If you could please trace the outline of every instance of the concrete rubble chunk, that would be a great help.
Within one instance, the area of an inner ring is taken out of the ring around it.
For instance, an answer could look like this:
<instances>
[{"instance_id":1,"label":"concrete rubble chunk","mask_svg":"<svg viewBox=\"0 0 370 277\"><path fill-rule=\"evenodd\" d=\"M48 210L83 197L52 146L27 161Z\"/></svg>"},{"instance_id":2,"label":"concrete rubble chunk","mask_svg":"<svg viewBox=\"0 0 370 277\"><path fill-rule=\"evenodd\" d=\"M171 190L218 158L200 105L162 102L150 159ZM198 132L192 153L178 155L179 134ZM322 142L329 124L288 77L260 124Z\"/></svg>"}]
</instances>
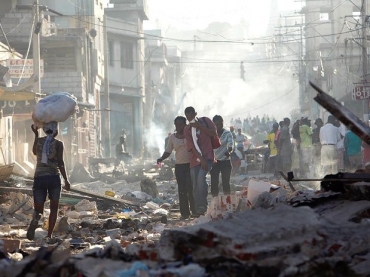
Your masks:
<instances>
[{"instance_id":1,"label":"concrete rubble chunk","mask_svg":"<svg viewBox=\"0 0 370 277\"><path fill-rule=\"evenodd\" d=\"M284 205L282 205L273 210L252 210L233 215L233 218L193 226L169 230L164 231L160 240L160 257L165 260L172 260L176 258L175 249L183 247L187 249L187 254L191 254L195 261L214 259L218 257L222 257L231 258L243 262L280 254L293 253L295 244L300 244L305 241L320 240L316 232L320 226L319 217L312 209L306 207L294 208Z\"/></svg>"},{"instance_id":2,"label":"concrete rubble chunk","mask_svg":"<svg viewBox=\"0 0 370 277\"><path fill-rule=\"evenodd\" d=\"M140 185L141 191L146 193L152 197L155 198L157 198L159 195L158 189L155 181L151 179L148 178L141 180Z\"/></svg>"}]
</instances>

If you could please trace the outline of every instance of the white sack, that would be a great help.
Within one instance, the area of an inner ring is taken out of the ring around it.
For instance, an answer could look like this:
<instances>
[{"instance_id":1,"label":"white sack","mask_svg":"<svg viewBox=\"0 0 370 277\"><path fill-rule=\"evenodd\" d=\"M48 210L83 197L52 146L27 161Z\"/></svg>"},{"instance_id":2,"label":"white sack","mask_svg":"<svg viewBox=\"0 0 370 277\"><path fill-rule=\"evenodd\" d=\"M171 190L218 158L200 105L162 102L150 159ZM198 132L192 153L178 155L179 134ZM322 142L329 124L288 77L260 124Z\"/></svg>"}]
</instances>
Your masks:
<instances>
[{"instance_id":1,"label":"white sack","mask_svg":"<svg viewBox=\"0 0 370 277\"><path fill-rule=\"evenodd\" d=\"M33 113L33 118L36 125L39 125L40 122L44 123L48 123L54 121L59 122L63 122L67 120L72 114L76 112L77 108L77 99L72 95L66 92L58 92L45 97L42 99L35 105Z\"/></svg>"}]
</instances>

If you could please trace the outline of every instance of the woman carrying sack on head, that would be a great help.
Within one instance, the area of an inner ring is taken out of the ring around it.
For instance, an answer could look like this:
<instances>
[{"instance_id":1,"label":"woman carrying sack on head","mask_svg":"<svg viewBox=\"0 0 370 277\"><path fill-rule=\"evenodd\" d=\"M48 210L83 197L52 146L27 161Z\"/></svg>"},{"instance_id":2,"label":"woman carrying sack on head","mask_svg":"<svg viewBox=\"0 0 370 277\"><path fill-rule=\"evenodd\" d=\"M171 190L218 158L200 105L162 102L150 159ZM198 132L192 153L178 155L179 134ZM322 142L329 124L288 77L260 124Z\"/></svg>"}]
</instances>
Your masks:
<instances>
[{"instance_id":1,"label":"woman carrying sack on head","mask_svg":"<svg viewBox=\"0 0 370 277\"><path fill-rule=\"evenodd\" d=\"M31 128L35 135L35 138L32 150L33 154L37 156L37 162L35 171L33 188L34 208L33 218L27 231L27 237L29 240L33 240L35 235L35 230L42 215L44 210L44 205L48 194L50 201L50 210L47 239L51 238L57 218L59 203L61 192L61 181L59 173L64 177L65 189L69 190L70 186L64 165L63 154L64 147L62 141L55 139L58 134L58 122L51 122L43 125L43 130L46 135L47 136L39 138L38 130L32 124Z\"/></svg>"}]
</instances>

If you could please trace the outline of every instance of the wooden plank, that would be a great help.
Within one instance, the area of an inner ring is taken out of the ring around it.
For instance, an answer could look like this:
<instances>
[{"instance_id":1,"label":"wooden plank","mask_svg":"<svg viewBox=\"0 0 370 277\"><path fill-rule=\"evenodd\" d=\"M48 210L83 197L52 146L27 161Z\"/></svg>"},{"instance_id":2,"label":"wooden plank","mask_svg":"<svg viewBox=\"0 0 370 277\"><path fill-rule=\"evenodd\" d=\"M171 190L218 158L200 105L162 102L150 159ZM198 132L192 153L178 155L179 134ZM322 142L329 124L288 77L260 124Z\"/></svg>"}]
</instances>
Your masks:
<instances>
[{"instance_id":1,"label":"wooden plank","mask_svg":"<svg viewBox=\"0 0 370 277\"><path fill-rule=\"evenodd\" d=\"M32 195L32 187L28 188L26 186L26 188L8 187L0 186L0 193L5 192L19 192L33 196ZM74 198L83 200L82 199L90 198L89 199L91 198L84 195L79 195L66 192L62 192L61 195L63 197Z\"/></svg>"},{"instance_id":2,"label":"wooden plank","mask_svg":"<svg viewBox=\"0 0 370 277\"><path fill-rule=\"evenodd\" d=\"M101 199L112 202L123 204L127 206L140 206L141 201L135 198L124 196L123 195L124 199L116 198L100 194L90 192L90 191L85 190L71 187L71 189L70 191L82 194L87 195L91 197Z\"/></svg>"},{"instance_id":3,"label":"wooden plank","mask_svg":"<svg viewBox=\"0 0 370 277\"><path fill-rule=\"evenodd\" d=\"M100 199L116 203L123 204L127 206L140 206L141 202L141 201L135 198L126 196L122 196L124 197L123 199L111 197L104 195L91 192L87 190L75 188L71 188L71 190L69 191L80 194L80 195L73 194L68 192L62 192L62 196L72 198L82 199L91 198ZM32 195L32 188L26 188L6 187L0 186L0 193L3 192L20 192L25 194Z\"/></svg>"}]
</instances>

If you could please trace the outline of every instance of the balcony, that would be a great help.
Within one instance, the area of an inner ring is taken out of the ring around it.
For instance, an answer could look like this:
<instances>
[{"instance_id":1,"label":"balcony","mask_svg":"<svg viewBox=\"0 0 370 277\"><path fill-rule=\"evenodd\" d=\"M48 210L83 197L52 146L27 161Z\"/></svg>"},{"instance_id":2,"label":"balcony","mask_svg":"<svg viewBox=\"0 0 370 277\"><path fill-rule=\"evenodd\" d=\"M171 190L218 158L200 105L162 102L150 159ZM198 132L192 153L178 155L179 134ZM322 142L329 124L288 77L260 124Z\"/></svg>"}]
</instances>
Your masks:
<instances>
[{"instance_id":1,"label":"balcony","mask_svg":"<svg viewBox=\"0 0 370 277\"><path fill-rule=\"evenodd\" d=\"M110 0L109 2L110 4L114 4L114 8L126 11L134 10L139 11L143 19L144 20L148 20L148 6L146 0Z\"/></svg>"}]
</instances>

